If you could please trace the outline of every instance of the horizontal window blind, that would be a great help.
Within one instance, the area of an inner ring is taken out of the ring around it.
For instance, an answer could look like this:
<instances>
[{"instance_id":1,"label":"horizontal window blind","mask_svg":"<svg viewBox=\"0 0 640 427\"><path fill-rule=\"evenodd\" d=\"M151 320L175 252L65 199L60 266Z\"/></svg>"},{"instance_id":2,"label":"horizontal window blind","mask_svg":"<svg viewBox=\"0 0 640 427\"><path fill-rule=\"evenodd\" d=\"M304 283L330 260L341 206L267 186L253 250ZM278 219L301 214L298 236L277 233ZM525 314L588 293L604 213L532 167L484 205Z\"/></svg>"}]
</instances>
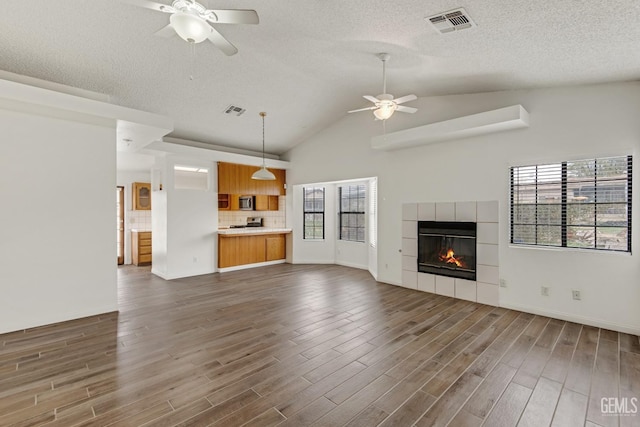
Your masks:
<instances>
[{"instance_id":1,"label":"horizontal window blind","mask_svg":"<svg viewBox=\"0 0 640 427\"><path fill-rule=\"evenodd\" d=\"M570 161L540 165L511 167L510 171L511 181L511 208L510 241L514 244L592 249L631 252L632 156Z\"/></svg>"},{"instance_id":2,"label":"horizontal window blind","mask_svg":"<svg viewBox=\"0 0 640 427\"><path fill-rule=\"evenodd\" d=\"M324 239L324 223L325 201L325 191L324 187L303 187L303 213L304 217L303 219L304 239Z\"/></svg>"},{"instance_id":3,"label":"horizontal window blind","mask_svg":"<svg viewBox=\"0 0 640 427\"><path fill-rule=\"evenodd\" d=\"M365 185L348 185L339 187L339 201L340 205L339 216L339 239L348 241L365 242L365 209L366 189Z\"/></svg>"},{"instance_id":4,"label":"horizontal window blind","mask_svg":"<svg viewBox=\"0 0 640 427\"><path fill-rule=\"evenodd\" d=\"M375 178L370 181L369 186L369 243L374 249L377 245L377 179Z\"/></svg>"}]
</instances>

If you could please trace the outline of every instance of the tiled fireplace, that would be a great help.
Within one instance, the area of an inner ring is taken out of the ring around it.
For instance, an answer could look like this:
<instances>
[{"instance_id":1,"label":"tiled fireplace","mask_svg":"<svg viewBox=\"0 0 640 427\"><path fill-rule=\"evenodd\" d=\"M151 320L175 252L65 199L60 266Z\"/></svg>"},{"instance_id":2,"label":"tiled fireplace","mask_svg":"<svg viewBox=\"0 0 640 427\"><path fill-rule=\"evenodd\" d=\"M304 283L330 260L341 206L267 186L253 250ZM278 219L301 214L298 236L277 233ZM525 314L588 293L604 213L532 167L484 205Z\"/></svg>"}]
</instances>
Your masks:
<instances>
[{"instance_id":1,"label":"tiled fireplace","mask_svg":"<svg viewBox=\"0 0 640 427\"><path fill-rule=\"evenodd\" d=\"M472 202L407 203L403 205L403 243L402 248L403 260L402 285L406 287L467 300L499 306L499 275L498 202L494 201Z\"/></svg>"},{"instance_id":2,"label":"tiled fireplace","mask_svg":"<svg viewBox=\"0 0 640 427\"><path fill-rule=\"evenodd\" d=\"M418 221L417 233L418 245L418 272L471 280L476 281L476 222L438 221Z\"/></svg>"}]
</instances>

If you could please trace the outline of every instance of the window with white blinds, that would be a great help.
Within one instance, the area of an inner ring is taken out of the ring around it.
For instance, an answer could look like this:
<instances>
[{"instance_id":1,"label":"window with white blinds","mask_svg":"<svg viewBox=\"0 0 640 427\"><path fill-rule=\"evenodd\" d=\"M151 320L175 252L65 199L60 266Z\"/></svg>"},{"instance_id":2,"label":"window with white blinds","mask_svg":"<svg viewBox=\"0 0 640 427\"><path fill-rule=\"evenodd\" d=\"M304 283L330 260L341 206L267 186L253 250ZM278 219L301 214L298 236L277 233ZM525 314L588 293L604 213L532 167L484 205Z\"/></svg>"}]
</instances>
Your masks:
<instances>
[{"instance_id":1,"label":"window with white blinds","mask_svg":"<svg viewBox=\"0 0 640 427\"><path fill-rule=\"evenodd\" d=\"M325 201L325 187L303 187L303 219L304 239L320 240L324 240L324 223Z\"/></svg>"},{"instance_id":2,"label":"window with white blinds","mask_svg":"<svg viewBox=\"0 0 640 427\"><path fill-rule=\"evenodd\" d=\"M339 240L359 242L365 242L365 209L366 187L363 183L359 185L347 185L338 187L339 199Z\"/></svg>"},{"instance_id":3,"label":"window with white blinds","mask_svg":"<svg viewBox=\"0 0 640 427\"><path fill-rule=\"evenodd\" d=\"M369 211L368 215L369 231L369 242L370 246L375 248L377 245L377 179L374 178L369 181Z\"/></svg>"},{"instance_id":4,"label":"window with white blinds","mask_svg":"<svg viewBox=\"0 0 640 427\"><path fill-rule=\"evenodd\" d=\"M519 166L510 168L511 186L511 208L510 243L518 245L529 245L631 252L632 156L571 161L533 166Z\"/></svg>"}]
</instances>

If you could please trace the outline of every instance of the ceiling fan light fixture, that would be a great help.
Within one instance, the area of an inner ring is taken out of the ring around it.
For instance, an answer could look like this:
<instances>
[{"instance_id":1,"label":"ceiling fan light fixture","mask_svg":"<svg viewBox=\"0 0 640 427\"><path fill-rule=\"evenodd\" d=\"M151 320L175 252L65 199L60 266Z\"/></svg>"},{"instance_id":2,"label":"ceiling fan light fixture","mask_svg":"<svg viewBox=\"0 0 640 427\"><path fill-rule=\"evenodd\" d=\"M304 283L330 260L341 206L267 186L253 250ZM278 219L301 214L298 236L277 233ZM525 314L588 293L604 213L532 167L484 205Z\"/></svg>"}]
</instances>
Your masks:
<instances>
[{"instance_id":1,"label":"ceiling fan light fixture","mask_svg":"<svg viewBox=\"0 0 640 427\"><path fill-rule=\"evenodd\" d=\"M262 119L262 160L263 160L261 169L260 169L253 173L251 179L258 180L276 180L275 175L266 168L265 155L265 122L266 112L260 112L259 114Z\"/></svg>"},{"instance_id":2,"label":"ceiling fan light fixture","mask_svg":"<svg viewBox=\"0 0 640 427\"><path fill-rule=\"evenodd\" d=\"M393 114L397 108L397 105L392 101L381 101L379 104L379 108L373 111L374 116L379 120L385 120L390 118Z\"/></svg>"},{"instance_id":3,"label":"ceiling fan light fixture","mask_svg":"<svg viewBox=\"0 0 640 427\"><path fill-rule=\"evenodd\" d=\"M175 12L170 17L170 23L178 35L184 40L191 43L199 43L207 39L211 31L209 24L205 20L194 14L186 12Z\"/></svg>"}]
</instances>

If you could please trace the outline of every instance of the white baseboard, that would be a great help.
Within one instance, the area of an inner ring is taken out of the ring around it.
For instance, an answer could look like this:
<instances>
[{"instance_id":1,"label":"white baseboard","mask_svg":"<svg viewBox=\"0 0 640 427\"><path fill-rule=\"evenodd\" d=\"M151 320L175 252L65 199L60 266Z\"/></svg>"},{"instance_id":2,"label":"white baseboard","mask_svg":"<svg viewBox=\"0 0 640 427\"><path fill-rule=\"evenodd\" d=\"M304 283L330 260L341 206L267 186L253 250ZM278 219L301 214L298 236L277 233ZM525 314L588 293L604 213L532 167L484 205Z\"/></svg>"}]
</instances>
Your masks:
<instances>
[{"instance_id":1,"label":"white baseboard","mask_svg":"<svg viewBox=\"0 0 640 427\"><path fill-rule=\"evenodd\" d=\"M162 273L152 268L151 273L165 280L171 280L188 277L192 277L215 273L219 270L215 269L213 271L209 270L203 271L193 271L174 274L169 275Z\"/></svg>"},{"instance_id":2,"label":"white baseboard","mask_svg":"<svg viewBox=\"0 0 640 427\"><path fill-rule=\"evenodd\" d=\"M320 265L320 264L324 265L335 264L335 260L322 260L320 261L316 260L312 260L296 259L294 260L293 260L292 264L316 264Z\"/></svg>"},{"instance_id":3,"label":"white baseboard","mask_svg":"<svg viewBox=\"0 0 640 427\"><path fill-rule=\"evenodd\" d=\"M54 315L35 317L30 317L21 322L17 321L4 323L0 329L0 334L23 330L67 321L104 314L118 311L117 304L88 308L84 308L64 313L57 313Z\"/></svg>"},{"instance_id":4,"label":"white baseboard","mask_svg":"<svg viewBox=\"0 0 640 427\"><path fill-rule=\"evenodd\" d=\"M364 270L368 270L368 265L364 265L364 266L359 264L346 262L342 261L336 261L335 264L338 265Z\"/></svg>"},{"instance_id":5,"label":"white baseboard","mask_svg":"<svg viewBox=\"0 0 640 427\"><path fill-rule=\"evenodd\" d=\"M640 327L631 325L622 324L580 316L568 313L547 310L515 304L500 301L500 307L524 312L542 316L554 318L558 319L587 325L605 329L613 330L634 335L640 335Z\"/></svg>"},{"instance_id":6,"label":"white baseboard","mask_svg":"<svg viewBox=\"0 0 640 427\"><path fill-rule=\"evenodd\" d=\"M221 273L241 270L253 268L266 266L286 263L286 259L281 259L283 260L278 260L258 263L248 264L224 268L220 268L217 270Z\"/></svg>"}]
</instances>

